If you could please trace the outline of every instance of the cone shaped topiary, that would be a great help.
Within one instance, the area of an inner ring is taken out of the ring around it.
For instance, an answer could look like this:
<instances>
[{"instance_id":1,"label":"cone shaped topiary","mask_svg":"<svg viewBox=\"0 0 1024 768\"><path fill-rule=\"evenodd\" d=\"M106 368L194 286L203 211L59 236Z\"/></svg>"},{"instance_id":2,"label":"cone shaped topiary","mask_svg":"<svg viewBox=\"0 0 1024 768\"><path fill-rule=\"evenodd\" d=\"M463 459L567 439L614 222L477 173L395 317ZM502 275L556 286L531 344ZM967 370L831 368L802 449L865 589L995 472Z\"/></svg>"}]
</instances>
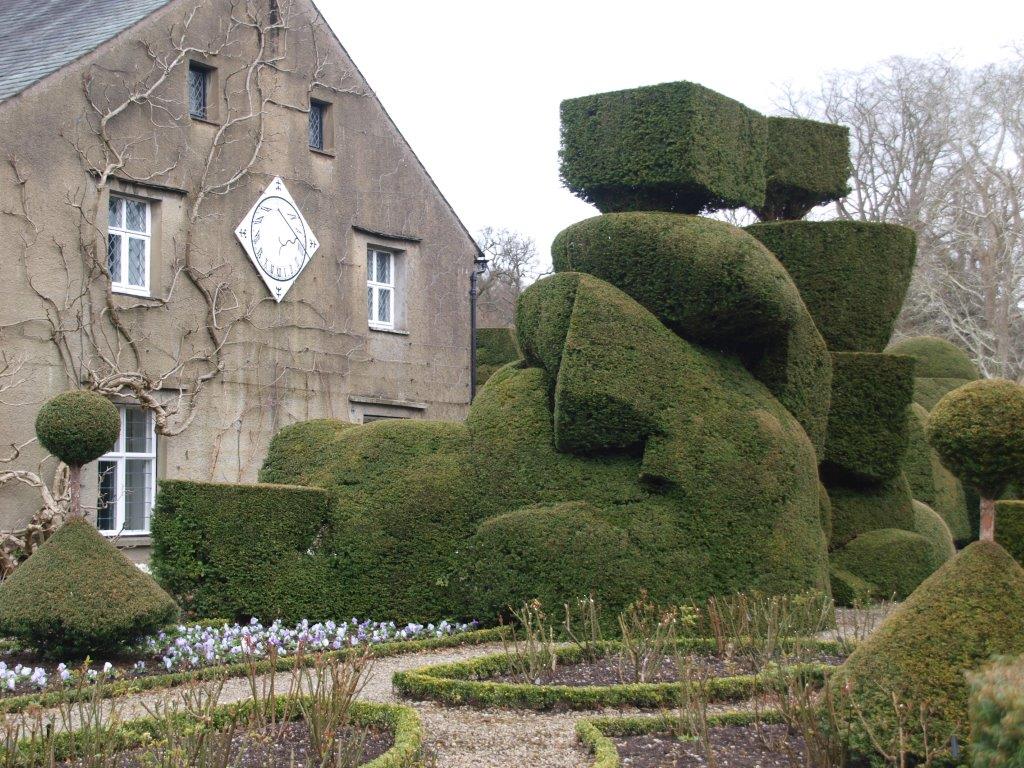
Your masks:
<instances>
[{"instance_id":1,"label":"cone shaped topiary","mask_svg":"<svg viewBox=\"0 0 1024 768\"><path fill-rule=\"evenodd\" d=\"M892 753L898 740L899 725L893 698L909 712L902 728L912 755L924 752L920 706L927 703L925 722L931 749L946 749L954 732L962 744L968 736L966 672L980 668L991 656L1024 653L1024 571L1002 548L991 542L974 542L934 573L863 642L837 671L830 683L841 705L841 714L851 728L851 747L861 755L879 758L878 747Z\"/></svg>"},{"instance_id":2,"label":"cone shaped topiary","mask_svg":"<svg viewBox=\"0 0 1024 768\"><path fill-rule=\"evenodd\" d=\"M179 613L175 602L151 577L140 570L82 517L68 522L0 584L0 635L15 637L45 654L78 656L112 651L174 621Z\"/></svg>"}]
</instances>

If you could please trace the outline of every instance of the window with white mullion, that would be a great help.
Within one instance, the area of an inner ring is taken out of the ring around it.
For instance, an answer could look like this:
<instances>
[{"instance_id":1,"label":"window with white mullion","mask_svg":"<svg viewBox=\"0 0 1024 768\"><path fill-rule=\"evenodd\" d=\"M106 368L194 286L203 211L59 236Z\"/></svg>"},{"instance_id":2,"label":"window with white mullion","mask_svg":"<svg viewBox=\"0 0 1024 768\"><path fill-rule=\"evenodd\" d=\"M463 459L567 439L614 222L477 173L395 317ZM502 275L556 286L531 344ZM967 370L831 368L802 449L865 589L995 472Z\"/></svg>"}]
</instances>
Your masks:
<instances>
[{"instance_id":1,"label":"window with white mullion","mask_svg":"<svg viewBox=\"0 0 1024 768\"><path fill-rule=\"evenodd\" d=\"M137 295L150 295L151 219L151 205L146 201L112 194L109 198L108 211L107 266L111 276L112 291Z\"/></svg>"},{"instance_id":2,"label":"window with white mullion","mask_svg":"<svg viewBox=\"0 0 1024 768\"><path fill-rule=\"evenodd\" d=\"M110 451L98 460L98 492L96 524L100 531L108 535L149 533L151 512L155 501L156 481L156 438L154 421L150 412L138 406L125 405L118 407L121 420L121 432L117 442Z\"/></svg>"},{"instance_id":3,"label":"window with white mullion","mask_svg":"<svg viewBox=\"0 0 1024 768\"><path fill-rule=\"evenodd\" d=\"M394 325L394 304L395 282L394 256L392 252L369 248L367 254L367 298L368 318L370 327L393 329Z\"/></svg>"}]
</instances>

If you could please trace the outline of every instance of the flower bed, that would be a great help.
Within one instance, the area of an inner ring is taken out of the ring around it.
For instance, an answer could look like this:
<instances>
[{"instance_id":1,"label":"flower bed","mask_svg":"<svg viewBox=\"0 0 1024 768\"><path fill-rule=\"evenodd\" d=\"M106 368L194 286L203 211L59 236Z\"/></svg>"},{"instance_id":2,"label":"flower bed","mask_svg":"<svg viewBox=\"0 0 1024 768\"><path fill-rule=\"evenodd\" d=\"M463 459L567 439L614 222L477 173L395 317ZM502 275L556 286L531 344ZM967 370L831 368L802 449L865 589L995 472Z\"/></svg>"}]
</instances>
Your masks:
<instances>
[{"instance_id":1,"label":"flower bed","mask_svg":"<svg viewBox=\"0 0 1024 768\"><path fill-rule=\"evenodd\" d=\"M493 681L516 672L515 660L510 653L499 653L463 662L434 665L396 673L393 679L394 688L402 695L412 699L428 699L454 705L488 706L540 710L556 708L581 710L611 707L663 708L675 705L679 700L680 682L625 683L606 685L567 685ZM740 701L777 683L777 674L748 674L712 678L707 682L709 695L713 701ZM556 650L557 664L581 663L585 656L579 647L563 647ZM688 652L711 652L714 646L711 640L692 639L678 642L677 647ZM837 643L806 640L802 644L822 652L839 653ZM822 677L827 666L819 664L802 664L791 667L814 677ZM605 655L621 651L622 643L602 643L602 651Z\"/></svg>"},{"instance_id":2,"label":"flower bed","mask_svg":"<svg viewBox=\"0 0 1024 768\"><path fill-rule=\"evenodd\" d=\"M0 652L0 712L16 712L34 704L49 706L59 698L54 687L71 688L84 676L88 681L104 681L103 696L112 697L183 684L190 681L291 669L292 657L301 646L306 664L318 653L340 657L367 645L377 658L443 647L480 644L499 640L498 630L477 630L474 624L441 623L398 627L391 623L351 622L300 623L294 627L284 627L279 622L266 626L259 623L210 625L206 624L182 625L144 640L131 654L98 663L54 663L33 658L11 647Z\"/></svg>"}]
</instances>

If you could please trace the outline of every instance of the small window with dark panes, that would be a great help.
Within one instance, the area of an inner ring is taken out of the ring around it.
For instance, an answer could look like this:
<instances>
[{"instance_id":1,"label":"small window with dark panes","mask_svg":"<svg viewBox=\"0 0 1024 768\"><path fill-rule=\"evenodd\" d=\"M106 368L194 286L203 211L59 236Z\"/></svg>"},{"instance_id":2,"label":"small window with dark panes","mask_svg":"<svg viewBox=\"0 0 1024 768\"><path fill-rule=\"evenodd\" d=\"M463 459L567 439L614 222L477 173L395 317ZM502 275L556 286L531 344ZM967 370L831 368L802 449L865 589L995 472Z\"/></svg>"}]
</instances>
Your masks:
<instances>
[{"instance_id":1,"label":"small window with dark panes","mask_svg":"<svg viewBox=\"0 0 1024 768\"><path fill-rule=\"evenodd\" d=\"M327 107L326 103L313 100L310 104L309 117L309 129L308 138L310 148L321 151L325 151L325 115Z\"/></svg>"},{"instance_id":2,"label":"small window with dark panes","mask_svg":"<svg viewBox=\"0 0 1024 768\"><path fill-rule=\"evenodd\" d=\"M208 96L210 77L210 69L195 62L190 62L188 73L188 93L189 113L191 117L203 120L208 119Z\"/></svg>"}]
</instances>

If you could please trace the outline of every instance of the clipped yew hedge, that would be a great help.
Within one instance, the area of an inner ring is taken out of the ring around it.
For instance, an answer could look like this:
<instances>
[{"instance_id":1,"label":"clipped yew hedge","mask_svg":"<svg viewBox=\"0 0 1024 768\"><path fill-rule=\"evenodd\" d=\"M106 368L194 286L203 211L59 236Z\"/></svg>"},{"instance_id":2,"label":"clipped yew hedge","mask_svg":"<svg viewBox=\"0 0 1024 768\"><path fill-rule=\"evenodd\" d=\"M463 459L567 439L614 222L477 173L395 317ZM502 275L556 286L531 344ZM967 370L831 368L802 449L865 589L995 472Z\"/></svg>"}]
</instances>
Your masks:
<instances>
[{"instance_id":1,"label":"clipped yew hedge","mask_svg":"<svg viewBox=\"0 0 1024 768\"><path fill-rule=\"evenodd\" d=\"M970 720L972 768L1020 768L1024 763L1024 656L1003 658L968 676L970 691L968 710Z\"/></svg>"},{"instance_id":2,"label":"clipped yew hedge","mask_svg":"<svg viewBox=\"0 0 1024 768\"><path fill-rule=\"evenodd\" d=\"M833 380L823 469L830 476L856 481L879 482L892 479L901 473L909 439L907 413L913 394L913 362L911 358L879 353L832 352Z\"/></svg>"},{"instance_id":3,"label":"clipped yew hedge","mask_svg":"<svg viewBox=\"0 0 1024 768\"><path fill-rule=\"evenodd\" d=\"M508 363L519 359L520 355L513 328L503 328L477 328L476 361L476 379L479 386L483 385L496 370Z\"/></svg>"},{"instance_id":4,"label":"clipped yew hedge","mask_svg":"<svg viewBox=\"0 0 1024 768\"><path fill-rule=\"evenodd\" d=\"M995 540L1020 563L1024 564L1024 501L1014 500L1004 500L996 502L996 517Z\"/></svg>"},{"instance_id":5,"label":"clipped yew hedge","mask_svg":"<svg viewBox=\"0 0 1024 768\"><path fill-rule=\"evenodd\" d=\"M240 485L168 480L161 482L152 520L152 569L157 580L193 614L244 619L254 616L264 621L338 618L341 614L331 588L332 560L318 545L332 524L329 493L323 489L276 485Z\"/></svg>"},{"instance_id":6,"label":"clipped yew hedge","mask_svg":"<svg viewBox=\"0 0 1024 768\"><path fill-rule=\"evenodd\" d=\"M674 82L569 99L561 103L561 176L568 189L603 212L649 210L694 213L716 208L759 207L764 203L767 124L763 116L734 100L693 82Z\"/></svg>"},{"instance_id":7,"label":"clipped yew hedge","mask_svg":"<svg viewBox=\"0 0 1024 768\"><path fill-rule=\"evenodd\" d=\"M844 548L832 553L832 562L837 570L848 573L872 585L878 595L903 601L944 561L937 557L932 541L924 536L912 531L896 529L879 529L862 533L846 544Z\"/></svg>"},{"instance_id":8,"label":"clipped yew hedge","mask_svg":"<svg viewBox=\"0 0 1024 768\"><path fill-rule=\"evenodd\" d=\"M901 474L895 478L876 484L849 484L838 482L828 482L828 488L832 511L832 528L831 545L833 549L840 547L857 535L872 530L890 528L909 530L913 529L913 511L911 491L905 477Z\"/></svg>"},{"instance_id":9,"label":"clipped yew hedge","mask_svg":"<svg viewBox=\"0 0 1024 768\"><path fill-rule=\"evenodd\" d=\"M780 221L751 225L745 229L764 244L784 265L799 289L805 303L830 350L848 352L881 352L888 343L908 288L916 255L916 235L911 229L892 224L850 221Z\"/></svg>"},{"instance_id":10,"label":"clipped yew hedge","mask_svg":"<svg viewBox=\"0 0 1024 768\"><path fill-rule=\"evenodd\" d=\"M845 126L799 118L769 116L767 120L768 136L765 173L766 179L765 204L755 211L762 220L801 219L813 208L845 196L850 191L847 182L852 170L849 154L849 129Z\"/></svg>"}]
</instances>

